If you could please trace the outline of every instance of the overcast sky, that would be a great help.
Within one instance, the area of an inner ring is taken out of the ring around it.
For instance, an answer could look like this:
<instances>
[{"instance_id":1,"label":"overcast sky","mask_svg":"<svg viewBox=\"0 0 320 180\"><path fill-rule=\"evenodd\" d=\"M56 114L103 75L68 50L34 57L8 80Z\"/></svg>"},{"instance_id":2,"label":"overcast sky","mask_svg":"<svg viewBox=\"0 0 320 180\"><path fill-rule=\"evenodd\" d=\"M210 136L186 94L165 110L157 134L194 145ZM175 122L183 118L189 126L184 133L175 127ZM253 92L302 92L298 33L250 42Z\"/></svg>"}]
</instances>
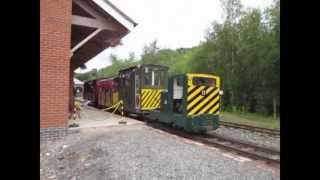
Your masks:
<instances>
[{"instance_id":1,"label":"overcast sky","mask_svg":"<svg viewBox=\"0 0 320 180\"><path fill-rule=\"evenodd\" d=\"M186 48L198 45L201 40L204 40L205 31L213 21L221 22L223 18L222 11L219 0L153 0L109 0L115 5L135 21L139 24L126 36L122 40L123 45L118 46L114 48L108 48L86 63L87 69L83 70L77 69L76 72L81 73L86 72L94 68L100 69L106 66L110 65L109 55L112 53L121 58L127 58L130 52L135 52L136 57L140 57L144 46L157 38L158 44L161 48L169 48L174 49L182 47ZM241 0L241 1L245 8L253 7L262 9L262 10L272 4L272 0Z\"/></svg>"}]
</instances>

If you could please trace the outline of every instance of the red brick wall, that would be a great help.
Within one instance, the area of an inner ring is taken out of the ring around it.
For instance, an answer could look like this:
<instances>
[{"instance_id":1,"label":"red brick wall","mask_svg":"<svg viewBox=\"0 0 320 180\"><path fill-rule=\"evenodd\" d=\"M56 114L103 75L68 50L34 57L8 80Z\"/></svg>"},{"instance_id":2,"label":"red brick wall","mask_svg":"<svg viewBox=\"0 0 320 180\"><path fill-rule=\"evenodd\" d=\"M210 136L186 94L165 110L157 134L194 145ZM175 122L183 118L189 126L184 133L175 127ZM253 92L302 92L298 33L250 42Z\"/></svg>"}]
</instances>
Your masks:
<instances>
[{"instance_id":1,"label":"red brick wall","mask_svg":"<svg viewBox=\"0 0 320 180\"><path fill-rule=\"evenodd\" d=\"M72 0L41 0L40 3L40 128L59 127L67 127L67 123L69 106L69 100L70 56L71 25L72 4Z\"/></svg>"},{"instance_id":2,"label":"red brick wall","mask_svg":"<svg viewBox=\"0 0 320 180\"><path fill-rule=\"evenodd\" d=\"M70 68L70 72L69 79L70 77L69 90L69 111L72 112L74 107L74 84L73 80L74 76L73 70Z\"/></svg>"}]
</instances>

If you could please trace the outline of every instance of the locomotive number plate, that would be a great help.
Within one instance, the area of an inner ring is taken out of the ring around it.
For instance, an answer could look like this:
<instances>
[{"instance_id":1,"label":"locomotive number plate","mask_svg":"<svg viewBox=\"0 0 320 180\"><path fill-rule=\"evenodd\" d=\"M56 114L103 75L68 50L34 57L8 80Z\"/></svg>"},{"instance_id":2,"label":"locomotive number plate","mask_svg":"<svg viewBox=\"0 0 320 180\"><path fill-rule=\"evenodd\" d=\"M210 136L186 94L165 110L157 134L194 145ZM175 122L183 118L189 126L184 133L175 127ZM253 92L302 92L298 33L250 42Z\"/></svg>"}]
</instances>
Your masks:
<instances>
[{"instance_id":1,"label":"locomotive number plate","mask_svg":"<svg viewBox=\"0 0 320 180\"><path fill-rule=\"evenodd\" d=\"M202 90L201 93L202 96L205 96L206 95L206 91L204 90Z\"/></svg>"}]
</instances>

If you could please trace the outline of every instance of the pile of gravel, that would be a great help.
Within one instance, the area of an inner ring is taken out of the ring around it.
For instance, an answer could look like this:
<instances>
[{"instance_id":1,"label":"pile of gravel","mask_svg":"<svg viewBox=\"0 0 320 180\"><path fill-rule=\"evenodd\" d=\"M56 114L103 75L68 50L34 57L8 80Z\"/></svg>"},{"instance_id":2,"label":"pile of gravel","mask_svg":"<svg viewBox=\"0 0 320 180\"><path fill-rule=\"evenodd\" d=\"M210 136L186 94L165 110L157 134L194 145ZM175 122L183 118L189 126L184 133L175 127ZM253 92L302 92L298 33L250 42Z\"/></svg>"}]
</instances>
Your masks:
<instances>
[{"instance_id":1,"label":"pile of gravel","mask_svg":"<svg viewBox=\"0 0 320 180\"><path fill-rule=\"evenodd\" d=\"M49 143L41 147L41 179L81 179L86 180L99 179L142 179L207 179L280 179L270 171L263 169L257 168L255 163L249 162L240 162L234 159L224 156L221 152L193 144L187 143L178 138L174 138L165 134L161 134L150 128L141 125L137 126L129 126L102 128L83 130L76 134L69 135L64 141L53 143Z\"/></svg>"},{"instance_id":2,"label":"pile of gravel","mask_svg":"<svg viewBox=\"0 0 320 180\"><path fill-rule=\"evenodd\" d=\"M254 132L242 129L238 129L234 128L226 127L221 126L216 130L214 132L221 135L232 138L250 142L263 146L274 148L280 150L280 137L278 136L271 136L266 134Z\"/></svg>"}]
</instances>

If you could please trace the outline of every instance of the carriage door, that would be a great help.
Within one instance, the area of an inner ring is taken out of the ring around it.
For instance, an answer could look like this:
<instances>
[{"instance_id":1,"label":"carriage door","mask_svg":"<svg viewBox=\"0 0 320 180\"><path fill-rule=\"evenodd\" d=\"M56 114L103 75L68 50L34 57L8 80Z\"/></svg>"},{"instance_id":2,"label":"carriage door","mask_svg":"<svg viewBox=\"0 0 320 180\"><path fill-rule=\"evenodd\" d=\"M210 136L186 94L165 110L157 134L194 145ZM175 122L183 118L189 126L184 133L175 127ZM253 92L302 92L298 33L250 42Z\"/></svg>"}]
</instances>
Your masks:
<instances>
[{"instance_id":1,"label":"carriage door","mask_svg":"<svg viewBox=\"0 0 320 180\"><path fill-rule=\"evenodd\" d=\"M134 95L134 77L134 73L131 72L133 71L126 71L122 73L121 74L121 83L119 91L121 92L121 98L123 101L125 111L126 110L133 111L134 109L134 99L133 101Z\"/></svg>"},{"instance_id":2,"label":"carriage door","mask_svg":"<svg viewBox=\"0 0 320 180\"><path fill-rule=\"evenodd\" d=\"M135 74L135 107L136 109L140 109L140 99L141 101L140 92L140 80L139 71L136 71Z\"/></svg>"},{"instance_id":3,"label":"carriage door","mask_svg":"<svg viewBox=\"0 0 320 180\"><path fill-rule=\"evenodd\" d=\"M128 105L128 109L132 110L130 111L135 111L135 72L133 71L129 71L128 74L128 76L126 80L128 81L126 81L126 85L127 97L128 97L127 101Z\"/></svg>"},{"instance_id":4,"label":"carriage door","mask_svg":"<svg viewBox=\"0 0 320 180\"><path fill-rule=\"evenodd\" d=\"M181 114L183 111L183 81L182 76L178 76L173 79L173 112Z\"/></svg>"}]
</instances>

